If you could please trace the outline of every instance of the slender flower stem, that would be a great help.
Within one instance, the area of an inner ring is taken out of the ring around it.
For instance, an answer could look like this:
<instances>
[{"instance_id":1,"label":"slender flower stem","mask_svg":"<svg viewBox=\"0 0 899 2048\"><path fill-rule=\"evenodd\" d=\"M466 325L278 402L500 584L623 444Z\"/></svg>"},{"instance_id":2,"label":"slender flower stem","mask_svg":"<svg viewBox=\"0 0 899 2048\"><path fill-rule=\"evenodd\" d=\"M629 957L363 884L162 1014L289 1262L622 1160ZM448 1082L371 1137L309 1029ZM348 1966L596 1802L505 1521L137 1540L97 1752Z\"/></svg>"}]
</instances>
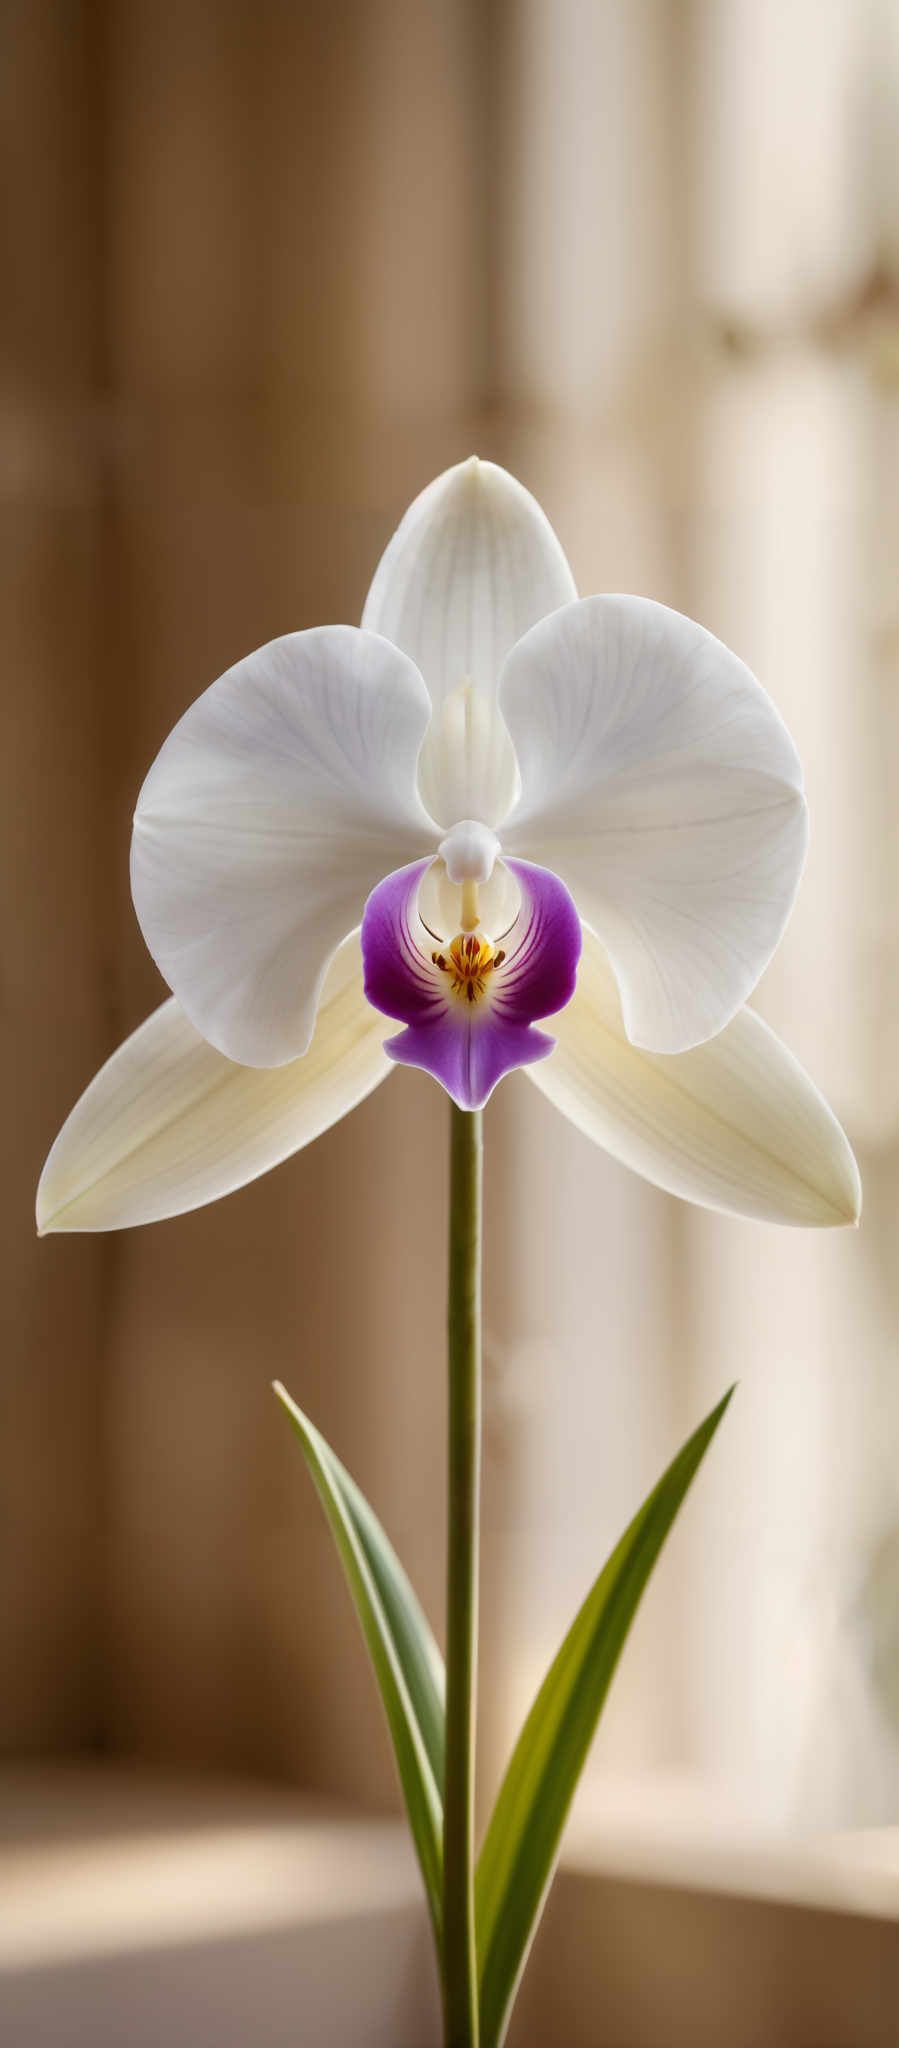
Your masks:
<instances>
[{"instance_id":1,"label":"slender flower stem","mask_svg":"<svg viewBox=\"0 0 899 2048\"><path fill-rule=\"evenodd\" d=\"M477 1648L481 1342L482 1114L451 1107L451 1162L448 1319L449 1412L446 1735L444 1819L444 1991L446 2048L478 2048L478 2010L473 1894L475 1717Z\"/></svg>"}]
</instances>

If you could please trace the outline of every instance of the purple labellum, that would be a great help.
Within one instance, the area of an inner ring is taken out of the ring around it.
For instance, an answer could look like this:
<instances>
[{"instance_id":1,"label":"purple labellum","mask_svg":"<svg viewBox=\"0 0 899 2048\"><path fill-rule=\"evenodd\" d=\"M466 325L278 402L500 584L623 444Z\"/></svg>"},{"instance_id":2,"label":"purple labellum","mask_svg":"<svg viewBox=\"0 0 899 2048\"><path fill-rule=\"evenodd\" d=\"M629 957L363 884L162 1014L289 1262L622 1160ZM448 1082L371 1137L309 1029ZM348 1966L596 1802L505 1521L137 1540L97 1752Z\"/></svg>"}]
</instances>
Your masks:
<instances>
[{"instance_id":1,"label":"purple labellum","mask_svg":"<svg viewBox=\"0 0 899 2048\"><path fill-rule=\"evenodd\" d=\"M533 1027L533 1021L562 1009L573 995L582 940L580 919L565 886L549 871L519 860L505 861L521 892L516 922L496 945L479 929L459 933L447 944L433 939L418 915L418 890L431 861L424 859L391 874L370 894L361 927L365 994L374 1007L408 1027L384 1045L395 1061L423 1068L433 1074L462 1109L479 1109L505 1073L548 1056L556 1041Z\"/></svg>"}]
</instances>

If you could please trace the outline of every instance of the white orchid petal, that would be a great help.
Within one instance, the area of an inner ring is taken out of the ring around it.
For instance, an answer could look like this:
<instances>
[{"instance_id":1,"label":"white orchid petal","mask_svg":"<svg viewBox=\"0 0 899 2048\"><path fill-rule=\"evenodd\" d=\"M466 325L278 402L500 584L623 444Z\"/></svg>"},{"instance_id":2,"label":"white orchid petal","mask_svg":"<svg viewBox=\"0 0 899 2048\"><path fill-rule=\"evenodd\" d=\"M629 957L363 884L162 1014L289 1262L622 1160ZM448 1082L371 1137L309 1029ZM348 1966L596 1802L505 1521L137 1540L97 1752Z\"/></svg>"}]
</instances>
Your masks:
<instances>
[{"instance_id":1,"label":"white orchid petal","mask_svg":"<svg viewBox=\"0 0 899 2048\"><path fill-rule=\"evenodd\" d=\"M795 897L807 845L807 815L796 749L770 700L745 665L696 623L646 599L616 596L584 599L536 625L510 654L501 683L499 700L518 755L522 784L520 804L502 829L503 846L558 872L607 946L619 982L628 1037L657 1052L681 1052L719 1032L751 992L777 944Z\"/></svg>"},{"instance_id":2,"label":"white orchid petal","mask_svg":"<svg viewBox=\"0 0 899 2048\"><path fill-rule=\"evenodd\" d=\"M473 457L441 474L413 501L381 559L365 603L362 626L384 635L407 653L419 667L436 707L462 683L469 680L488 696L494 695L504 658L521 635L537 620L577 595L573 579L560 543L532 494L503 469Z\"/></svg>"},{"instance_id":3,"label":"white orchid petal","mask_svg":"<svg viewBox=\"0 0 899 2048\"><path fill-rule=\"evenodd\" d=\"M392 1027L364 999L359 938L354 933L336 953L326 977L311 1047L302 1060L274 1069L249 1068L228 1062L198 1034L174 999L164 1002L116 1052L87 1088L62 1128L47 1159L38 1190L37 1217L40 1232L113 1230L179 1214L231 1193L304 1146L347 1113L393 1069L381 1043Z\"/></svg>"},{"instance_id":4,"label":"white orchid petal","mask_svg":"<svg viewBox=\"0 0 899 2048\"><path fill-rule=\"evenodd\" d=\"M581 1130L619 1160L661 1188L706 1207L781 1224L823 1226L855 1223L861 1211L861 1190L857 1166L844 1133L818 1090L785 1046L757 1015L744 1008L714 1040L678 1056L654 1055L633 1047L625 1034L615 978L601 942L586 928L576 990L571 1003L551 1023L558 1045L549 1059L527 1071L536 1086Z\"/></svg>"},{"instance_id":5,"label":"white orchid petal","mask_svg":"<svg viewBox=\"0 0 899 2048\"><path fill-rule=\"evenodd\" d=\"M215 682L185 714L162 748L139 794L132 846L132 888L135 906L150 951L191 1021L220 1052L249 1065L274 1066L303 1054L310 1040L322 978L336 946L359 923L367 895L381 878L433 843L434 831L415 791L415 763L430 713L427 692L414 666L396 647L357 629L337 625L289 635L256 651Z\"/></svg>"}]
</instances>

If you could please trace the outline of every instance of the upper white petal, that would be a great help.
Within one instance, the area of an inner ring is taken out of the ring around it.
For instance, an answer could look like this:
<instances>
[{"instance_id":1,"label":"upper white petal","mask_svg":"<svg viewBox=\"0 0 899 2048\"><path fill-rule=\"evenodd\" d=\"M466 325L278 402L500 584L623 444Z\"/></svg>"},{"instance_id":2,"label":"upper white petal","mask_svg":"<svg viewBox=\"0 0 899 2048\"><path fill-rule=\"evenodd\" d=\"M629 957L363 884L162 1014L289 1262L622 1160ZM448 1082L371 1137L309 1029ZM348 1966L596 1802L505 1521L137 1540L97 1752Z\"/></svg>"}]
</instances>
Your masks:
<instances>
[{"instance_id":1,"label":"upper white petal","mask_svg":"<svg viewBox=\"0 0 899 2048\"><path fill-rule=\"evenodd\" d=\"M415 763L429 716L428 693L412 661L382 639L351 627L335 626L284 636L237 663L193 704L168 738L143 784L136 812L132 848L132 892L148 948L191 1021L218 1050L243 1063L268 1067L303 1054L311 1037L318 995L329 959L344 936L359 923L366 897L383 876L433 844L435 834L415 790Z\"/></svg>"},{"instance_id":2,"label":"upper white petal","mask_svg":"<svg viewBox=\"0 0 899 2048\"><path fill-rule=\"evenodd\" d=\"M381 1043L392 1027L364 999L359 939L355 933L339 949L328 970L310 1049L302 1059L275 1069L248 1068L228 1061L200 1036L173 998L162 1005L116 1052L87 1088L62 1128L47 1159L38 1190L37 1219L41 1232L112 1230L179 1214L230 1193L302 1147L343 1116L393 1069Z\"/></svg>"},{"instance_id":3,"label":"upper white petal","mask_svg":"<svg viewBox=\"0 0 899 2048\"><path fill-rule=\"evenodd\" d=\"M577 595L573 578L559 541L536 500L508 471L473 457L441 474L411 504L379 563L364 608L362 625L391 639L417 663L436 706L463 682L472 681L488 695L494 693L506 654L531 624Z\"/></svg>"},{"instance_id":4,"label":"upper white petal","mask_svg":"<svg viewBox=\"0 0 899 2048\"><path fill-rule=\"evenodd\" d=\"M626 1165L675 1195L718 1210L778 1223L821 1226L856 1223L862 1203L858 1169L845 1135L820 1093L791 1053L755 1013L744 1008L714 1040L677 1056L654 1055L633 1047L625 1034L615 979L601 942L586 928L576 990L568 1008L552 1020L557 1049L545 1063L527 1070L534 1083L578 1127Z\"/></svg>"},{"instance_id":5,"label":"upper white petal","mask_svg":"<svg viewBox=\"0 0 899 2048\"><path fill-rule=\"evenodd\" d=\"M535 626L511 653L501 681L500 701L517 753L522 781L521 801L502 829L503 844L558 872L607 946L620 986L626 1030L633 1042L655 1051L680 1052L720 1031L754 987L782 933L801 876L808 830L800 764L790 736L765 692L744 664L703 628L678 613L639 597L611 596L580 600Z\"/></svg>"}]
</instances>

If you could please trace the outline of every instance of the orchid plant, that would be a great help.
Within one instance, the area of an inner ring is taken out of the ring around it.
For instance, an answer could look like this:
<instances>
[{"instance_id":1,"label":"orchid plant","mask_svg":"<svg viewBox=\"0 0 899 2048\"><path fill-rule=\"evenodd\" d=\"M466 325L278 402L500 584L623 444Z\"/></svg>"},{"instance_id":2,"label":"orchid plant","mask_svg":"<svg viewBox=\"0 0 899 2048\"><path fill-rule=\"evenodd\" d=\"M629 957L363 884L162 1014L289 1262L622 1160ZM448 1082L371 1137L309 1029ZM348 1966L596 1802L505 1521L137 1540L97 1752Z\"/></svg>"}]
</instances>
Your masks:
<instances>
[{"instance_id":1,"label":"orchid plant","mask_svg":"<svg viewBox=\"0 0 899 2048\"><path fill-rule=\"evenodd\" d=\"M131 884L139 923L172 995L110 1059L77 1103L50 1152L37 1194L40 1231L106 1230L172 1216L229 1193L310 1142L404 1063L427 1070L451 1097L449 1294L449 1500L446 1668L404 1571L365 1498L312 1423L279 1385L338 1546L380 1684L429 1906L443 1993L446 2048L499 2048L559 1848L566 1813L628 1628L656 1557L730 1396L695 1432L630 1525L574 1621L520 1735L476 1862L474 1838L474 1712L477 1634L482 1108L503 1076L519 1067L583 1133L662 1188L703 1205L772 1222L820 1226L857 1222L861 1188L850 1146L827 1105L789 1051L745 1004L778 942L796 895L808 836L799 756L769 697L742 662L695 622L633 595L579 598L562 547L534 498L501 468L473 459L441 475L411 505L377 568L359 628L336 624L283 636L237 663L187 710L150 768L135 810Z\"/></svg>"}]
</instances>

